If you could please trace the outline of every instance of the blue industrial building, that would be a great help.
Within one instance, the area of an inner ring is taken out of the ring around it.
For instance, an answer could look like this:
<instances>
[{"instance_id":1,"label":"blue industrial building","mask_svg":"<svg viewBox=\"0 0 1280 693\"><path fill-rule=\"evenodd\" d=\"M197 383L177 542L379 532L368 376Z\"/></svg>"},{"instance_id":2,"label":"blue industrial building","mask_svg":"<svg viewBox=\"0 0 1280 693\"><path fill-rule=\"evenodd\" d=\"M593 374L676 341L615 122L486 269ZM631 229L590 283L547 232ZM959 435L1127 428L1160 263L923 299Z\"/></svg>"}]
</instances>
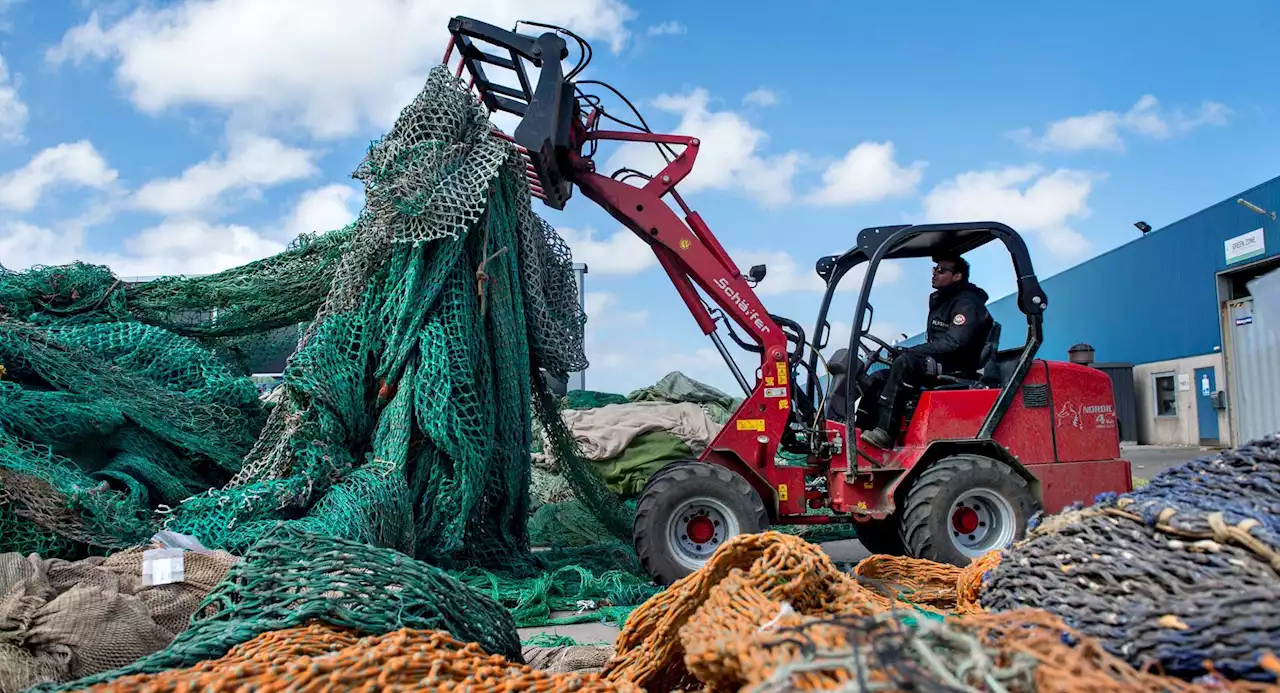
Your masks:
<instances>
[{"instance_id":1,"label":"blue industrial building","mask_svg":"<svg viewBox=\"0 0 1280 693\"><path fill-rule=\"evenodd\" d=\"M1249 282L1280 267L1280 180L1279 176L1053 276L1040 280L1049 300L1045 318L1045 341L1039 353L1047 359L1065 359L1071 346L1081 343L1094 347L1097 362L1132 365L1137 429L1124 437L1149 444L1237 444L1280 429L1280 324L1268 328L1254 311ZM1020 347L1026 318L1017 310L1015 295L992 301L989 307L995 319L1004 326L1001 348Z\"/></svg>"}]
</instances>

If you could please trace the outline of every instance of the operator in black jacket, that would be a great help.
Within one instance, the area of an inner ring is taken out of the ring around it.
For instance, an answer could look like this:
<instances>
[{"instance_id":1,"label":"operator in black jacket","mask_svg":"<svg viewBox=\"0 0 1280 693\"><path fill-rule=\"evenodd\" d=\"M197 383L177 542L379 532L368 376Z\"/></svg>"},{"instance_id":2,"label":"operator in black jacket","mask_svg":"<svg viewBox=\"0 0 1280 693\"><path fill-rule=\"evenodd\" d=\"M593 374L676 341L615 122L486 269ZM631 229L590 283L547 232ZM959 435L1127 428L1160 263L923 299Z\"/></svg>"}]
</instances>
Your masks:
<instances>
[{"instance_id":1,"label":"operator in black jacket","mask_svg":"<svg viewBox=\"0 0 1280 693\"><path fill-rule=\"evenodd\" d=\"M935 290L929 300L930 309L925 343L907 349L894 359L891 367L871 374L870 382L863 395L864 401L877 401L878 417L876 428L862 432L861 440L878 448L888 449L894 446L900 418L908 396L914 394L927 379L944 373L973 378L981 366L979 360L992 321L985 305L988 296L985 291L969 282L969 263L959 256L935 257L931 284Z\"/></svg>"}]
</instances>

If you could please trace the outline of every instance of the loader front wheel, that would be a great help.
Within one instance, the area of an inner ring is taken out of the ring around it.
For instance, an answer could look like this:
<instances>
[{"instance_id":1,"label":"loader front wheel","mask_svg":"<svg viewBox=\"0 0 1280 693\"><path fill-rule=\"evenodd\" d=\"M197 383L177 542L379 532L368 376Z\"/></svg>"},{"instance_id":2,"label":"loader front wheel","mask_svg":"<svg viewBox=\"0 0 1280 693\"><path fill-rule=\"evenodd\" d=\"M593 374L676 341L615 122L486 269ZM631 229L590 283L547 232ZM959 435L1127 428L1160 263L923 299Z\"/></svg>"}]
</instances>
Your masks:
<instances>
[{"instance_id":1,"label":"loader front wheel","mask_svg":"<svg viewBox=\"0 0 1280 693\"><path fill-rule=\"evenodd\" d=\"M941 459L933 464L913 481L904 499L900 529L903 543L909 556L962 566L992 550L1006 548L1025 534L1028 521L1039 507L1027 481L1006 464L984 456L964 454Z\"/></svg>"},{"instance_id":2,"label":"loader front wheel","mask_svg":"<svg viewBox=\"0 0 1280 693\"><path fill-rule=\"evenodd\" d=\"M735 535L764 532L769 526L768 514L760 496L743 477L725 467L699 462L690 462L666 467L653 476L638 501L633 530L636 551L646 572L660 584L669 585L700 568L720 546Z\"/></svg>"}]
</instances>

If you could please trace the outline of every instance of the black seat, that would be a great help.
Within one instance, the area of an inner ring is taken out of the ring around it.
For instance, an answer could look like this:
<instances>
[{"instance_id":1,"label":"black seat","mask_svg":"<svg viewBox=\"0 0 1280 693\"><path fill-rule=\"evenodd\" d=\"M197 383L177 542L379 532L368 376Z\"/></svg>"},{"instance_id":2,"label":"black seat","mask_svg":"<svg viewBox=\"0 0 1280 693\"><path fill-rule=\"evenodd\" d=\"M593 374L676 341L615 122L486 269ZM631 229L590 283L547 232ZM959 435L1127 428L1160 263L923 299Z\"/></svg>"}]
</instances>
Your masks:
<instances>
[{"instance_id":1,"label":"black seat","mask_svg":"<svg viewBox=\"0 0 1280 693\"><path fill-rule=\"evenodd\" d=\"M1001 324L993 320L992 321L979 358L981 375L979 382L983 387L999 387L1002 381L999 364L999 344L1001 332Z\"/></svg>"},{"instance_id":2,"label":"black seat","mask_svg":"<svg viewBox=\"0 0 1280 693\"><path fill-rule=\"evenodd\" d=\"M827 395L825 414L828 419L839 421L845 421L846 411L846 403L845 398L848 384L850 360L848 348L837 349L827 363L827 369L832 377L831 390Z\"/></svg>"}]
</instances>

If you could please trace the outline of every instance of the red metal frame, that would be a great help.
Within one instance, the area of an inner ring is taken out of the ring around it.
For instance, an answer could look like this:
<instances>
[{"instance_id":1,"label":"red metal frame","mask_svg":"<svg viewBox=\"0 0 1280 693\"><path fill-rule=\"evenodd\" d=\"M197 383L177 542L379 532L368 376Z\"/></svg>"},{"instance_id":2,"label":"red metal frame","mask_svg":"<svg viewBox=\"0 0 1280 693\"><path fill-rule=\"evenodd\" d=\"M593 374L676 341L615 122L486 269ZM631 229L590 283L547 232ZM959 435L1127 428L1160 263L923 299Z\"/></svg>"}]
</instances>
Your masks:
<instances>
[{"instance_id":1,"label":"red metal frame","mask_svg":"<svg viewBox=\"0 0 1280 693\"><path fill-rule=\"evenodd\" d=\"M969 445L997 446L989 451L1048 484L1040 496L1049 513L1107 490L1130 489L1129 462L1119 459L1118 440L1102 439L1104 450L1080 436L1064 438L1051 419L1052 409L1031 410L1019 403L1007 413L992 441L975 441L974 436L993 404L998 390L925 391L906 427L904 445L889 452L862 445L850 425L826 420L824 430L834 452L829 460L810 460L803 466L779 466L774 460L792 414L791 370L788 363L787 338L700 215L687 206L675 188L692 172L701 144L695 137L645 132L595 130L601 112L596 110L573 122L569 158L575 186L648 244L704 334L714 334L717 325L695 289L699 288L762 349L755 386L699 459L730 468L748 480L764 500L774 523L819 524L833 521L830 517L804 515L807 507L827 507L847 515L844 520L882 519L895 511L894 493L911 475L914 467ZM643 143L684 148L641 188L598 173L592 158L581 153L586 145L601 142ZM1109 407L1113 404L1106 374L1077 372L1072 364L1038 362L1024 383L1086 390L1083 406ZM545 199L526 149L495 127L494 136L510 141L523 158L533 196ZM805 491L806 474L827 476L828 494ZM1093 459L1059 459L1064 444ZM683 219L663 198L669 194L678 203ZM447 65L454 46L452 39L444 57Z\"/></svg>"},{"instance_id":2,"label":"red metal frame","mask_svg":"<svg viewBox=\"0 0 1280 693\"><path fill-rule=\"evenodd\" d=\"M593 161L574 152L569 157L575 169L575 184L586 195L650 245L662 266L704 334L714 333L715 324L694 287L699 288L762 349L756 385L700 459L713 462L732 468L752 483L777 518L804 513L804 468L775 466L774 460L791 414L791 373L787 358L787 338L700 216L685 205L674 188L691 173L701 144L697 138L635 132L600 131L588 132L584 124L576 129L574 142L609 141L681 145L685 148L642 188L596 173ZM671 193L685 214L682 220L663 198Z\"/></svg>"}]
</instances>

